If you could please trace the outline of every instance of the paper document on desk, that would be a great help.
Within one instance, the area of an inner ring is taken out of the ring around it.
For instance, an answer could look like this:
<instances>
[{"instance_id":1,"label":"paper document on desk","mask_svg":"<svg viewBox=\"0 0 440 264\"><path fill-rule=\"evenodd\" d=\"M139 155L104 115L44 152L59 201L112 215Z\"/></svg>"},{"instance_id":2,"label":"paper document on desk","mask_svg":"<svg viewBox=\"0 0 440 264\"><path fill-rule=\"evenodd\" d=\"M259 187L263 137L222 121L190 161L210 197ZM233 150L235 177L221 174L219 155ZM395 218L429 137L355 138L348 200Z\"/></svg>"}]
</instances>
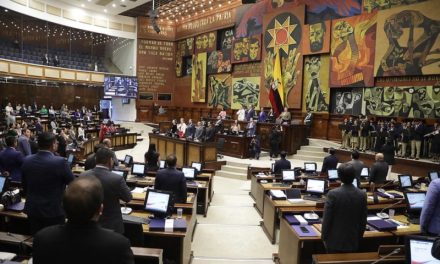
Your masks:
<instances>
[{"instance_id":1,"label":"paper document on desk","mask_svg":"<svg viewBox=\"0 0 440 264\"><path fill-rule=\"evenodd\" d=\"M278 199L285 199L287 198L285 194L282 190L270 190L270 194L273 198Z\"/></svg>"},{"instance_id":2,"label":"paper document on desk","mask_svg":"<svg viewBox=\"0 0 440 264\"><path fill-rule=\"evenodd\" d=\"M144 192L144 188L138 187L136 187L130 192L135 193L143 193Z\"/></svg>"},{"instance_id":3,"label":"paper document on desk","mask_svg":"<svg viewBox=\"0 0 440 264\"><path fill-rule=\"evenodd\" d=\"M301 199L287 199L288 202L293 203L304 203L305 201L304 200L300 198Z\"/></svg>"}]
</instances>

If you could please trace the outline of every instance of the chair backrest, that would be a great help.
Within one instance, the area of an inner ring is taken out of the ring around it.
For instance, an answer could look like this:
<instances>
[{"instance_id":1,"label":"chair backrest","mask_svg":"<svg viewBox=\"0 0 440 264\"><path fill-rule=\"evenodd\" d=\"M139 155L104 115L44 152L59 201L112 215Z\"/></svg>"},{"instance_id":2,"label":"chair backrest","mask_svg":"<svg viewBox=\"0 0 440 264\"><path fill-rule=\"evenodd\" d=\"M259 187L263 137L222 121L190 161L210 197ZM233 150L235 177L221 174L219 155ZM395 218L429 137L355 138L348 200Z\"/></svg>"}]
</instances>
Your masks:
<instances>
[{"instance_id":1,"label":"chair backrest","mask_svg":"<svg viewBox=\"0 0 440 264\"><path fill-rule=\"evenodd\" d=\"M216 146L217 150L222 151L224 149L225 139L223 138L219 138L218 137Z\"/></svg>"},{"instance_id":2,"label":"chair backrest","mask_svg":"<svg viewBox=\"0 0 440 264\"><path fill-rule=\"evenodd\" d=\"M124 231L125 229L124 235L130 240L131 246L138 247L143 247L144 245L144 237L143 233L142 224L140 223L134 223L124 222Z\"/></svg>"}]
</instances>

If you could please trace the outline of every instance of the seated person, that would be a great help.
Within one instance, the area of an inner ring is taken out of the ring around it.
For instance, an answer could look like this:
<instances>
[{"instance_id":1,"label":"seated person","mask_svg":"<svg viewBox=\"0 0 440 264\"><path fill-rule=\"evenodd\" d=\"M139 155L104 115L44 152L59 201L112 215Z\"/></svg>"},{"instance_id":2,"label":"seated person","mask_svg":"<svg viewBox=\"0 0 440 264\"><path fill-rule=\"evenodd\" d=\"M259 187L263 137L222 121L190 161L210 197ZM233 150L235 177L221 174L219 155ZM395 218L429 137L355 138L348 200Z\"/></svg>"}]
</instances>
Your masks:
<instances>
[{"instance_id":1,"label":"seated person","mask_svg":"<svg viewBox=\"0 0 440 264\"><path fill-rule=\"evenodd\" d=\"M282 151L280 153L280 160L277 160L274 165L274 173L276 174L280 174L283 172L281 171L287 169L285 170L291 169L291 165L290 161L286 159L287 153L288 152Z\"/></svg>"},{"instance_id":2,"label":"seated person","mask_svg":"<svg viewBox=\"0 0 440 264\"><path fill-rule=\"evenodd\" d=\"M289 112L287 107L285 107L283 112L280 114L279 119L280 119L282 124L286 124L290 123L291 119L291 113Z\"/></svg>"},{"instance_id":3,"label":"seated person","mask_svg":"<svg viewBox=\"0 0 440 264\"><path fill-rule=\"evenodd\" d=\"M239 125L238 120L235 120L233 124L232 124L230 128L232 130L230 131L234 133L235 134L239 134L237 133L241 130L240 123Z\"/></svg>"},{"instance_id":4,"label":"seated person","mask_svg":"<svg viewBox=\"0 0 440 264\"><path fill-rule=\"evenodd\" d=\"M44 104L40 110L40 115L48 115L48 110Z\"/></svg>"},{"instance_id":5,"label":"seated person","mask_svg":"<svg viewBox=\"0 0 440 264\"><path fill-rule=\"evenodd\" d=\"M159 167L158 165L160 156L158 152L156 152L156 145L152 143L149 145L148 151L145 153L144 157L146 166L148 171L156 171L160 168Z\"/></svg>"},{"instance_id":6,"label":"seated person","mask_svg":"<svg viewBox=\"0 0 440 264\"><path fill-rule=\"evenodd\" d=\"M38 232L35 236L33 242L33 263L38 264L62 263L67 264L87 263L130 264L134 264L134 259L129 240L120 234L101 227L97 223L99 218L103 210L103 203L104 197L103 188L99 180L93 176L78 178L71 183L66 190L63 200L63 205L68 220L66 224L50 226Z\"/></svg>"},{"instance_id":7,"label":"seated person","mask_svg":"<svg viewBox=\"0 0 440 264\"><path fill-rule=\"evenodd\" d=\"M169 191L173 192L175 197L175 203L186 203L187 195L186 179L183 172L177 170L176 167L177 160L176 156L171 154L166 158L166 162L167 168L159 170L156 175L154 189L158 190Z\"/></svg>"}]
</instances>

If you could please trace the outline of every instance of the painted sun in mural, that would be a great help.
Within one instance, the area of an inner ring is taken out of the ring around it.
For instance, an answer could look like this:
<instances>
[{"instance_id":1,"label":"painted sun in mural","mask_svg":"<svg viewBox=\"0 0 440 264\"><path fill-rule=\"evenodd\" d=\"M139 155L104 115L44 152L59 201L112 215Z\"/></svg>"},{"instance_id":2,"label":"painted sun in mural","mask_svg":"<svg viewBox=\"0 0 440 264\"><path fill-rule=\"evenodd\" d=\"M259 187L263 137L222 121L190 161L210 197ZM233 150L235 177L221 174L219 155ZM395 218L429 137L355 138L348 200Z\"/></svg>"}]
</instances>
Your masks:
<instances>
[{"instance_id":1,"label":"painted sun in mural","mask_svg":"<svg viewBox=\"0 0 440 264\"><path fill-rule=\"evenodd\" d=\"M264 38L265 43L265 47L267 51L275 51L280 50L282 56L286 58L290 51L298 47L299 41L301 41L301 28L300 23L296 16L289 13L283 13L278 15L270 21L267 27Z\"/></svg>"}]
</instances>

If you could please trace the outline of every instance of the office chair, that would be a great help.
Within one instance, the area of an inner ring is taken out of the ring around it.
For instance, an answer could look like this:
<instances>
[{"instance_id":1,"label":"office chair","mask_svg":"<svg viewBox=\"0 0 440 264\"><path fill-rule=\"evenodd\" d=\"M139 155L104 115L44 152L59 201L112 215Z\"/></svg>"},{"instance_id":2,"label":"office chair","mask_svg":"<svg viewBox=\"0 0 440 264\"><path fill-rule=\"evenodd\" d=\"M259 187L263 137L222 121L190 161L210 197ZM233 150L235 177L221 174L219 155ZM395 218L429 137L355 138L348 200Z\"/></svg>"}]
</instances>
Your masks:
<instances>
[{"instance_id":1,"label":"office chair","mask_svg":"<svg viewBox=\"0 0 440 264\"><path fill-rule=\"evenodd\" d=\"M223 152L224 148L225 140L224 138L218 138L217 141L216 145L217 153L217 157L221 159L223 158L223 155L221 154L219 154L219 152Z\"/></svg>"}]
</instances>

